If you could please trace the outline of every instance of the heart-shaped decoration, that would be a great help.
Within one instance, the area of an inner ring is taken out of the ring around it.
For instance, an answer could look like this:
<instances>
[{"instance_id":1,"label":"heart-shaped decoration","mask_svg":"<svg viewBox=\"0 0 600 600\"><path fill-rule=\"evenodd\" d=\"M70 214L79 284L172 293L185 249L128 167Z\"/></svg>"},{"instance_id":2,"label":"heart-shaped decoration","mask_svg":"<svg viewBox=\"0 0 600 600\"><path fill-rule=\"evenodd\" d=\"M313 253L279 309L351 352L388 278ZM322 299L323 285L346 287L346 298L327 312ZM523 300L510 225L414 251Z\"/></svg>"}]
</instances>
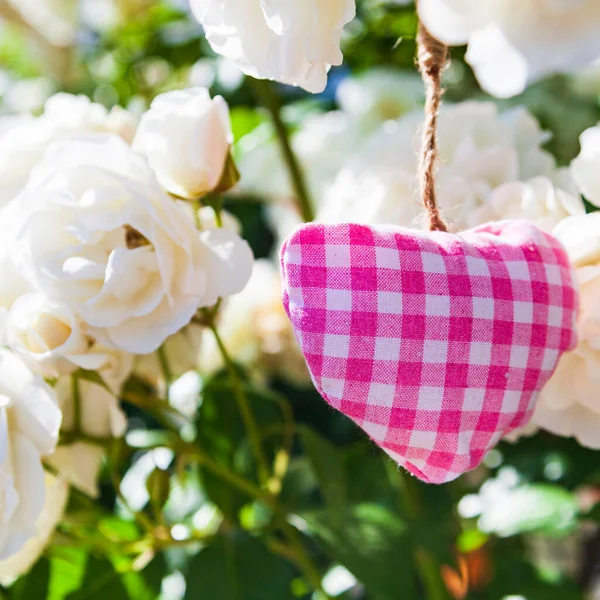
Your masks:
<instances>
[{"instance_id":1,"label":"heart-shaped decoration","mask_svg":"<svg viewBox=\"0 0 600 600\"><path fill-rule=\"evenodd\" d=\"M551 376L562 353L576 344L577 289L566 252L557 240L526 221L507 221L484 225L457 235L392 227L372 227L353 224L307 224L293 232L282 247L281 258L284 303L317 389L329 404L351 418L398 463L425 482L440 483L450 481L479 464L485 455L505 434L528 423L539 392Z\"/></svg>"}]
</instances>

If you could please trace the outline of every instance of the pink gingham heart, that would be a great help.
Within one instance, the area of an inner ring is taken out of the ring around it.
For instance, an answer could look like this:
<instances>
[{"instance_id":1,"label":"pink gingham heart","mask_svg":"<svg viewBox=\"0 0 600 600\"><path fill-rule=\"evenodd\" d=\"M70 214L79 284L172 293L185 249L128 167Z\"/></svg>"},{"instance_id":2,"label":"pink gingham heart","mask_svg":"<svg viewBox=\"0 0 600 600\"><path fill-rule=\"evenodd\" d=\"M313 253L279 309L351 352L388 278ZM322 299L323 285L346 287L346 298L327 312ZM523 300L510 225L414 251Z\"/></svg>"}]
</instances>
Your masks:
<instances>
[{"instance_id":1,"label":"pink gingham heart","mask_svg":"<svg viewBox=\"0 0 600 600\"><path fill-rule=\"evenodd\" d=\"M450 481L479 464L487 451L509 432L528 423L539 392L551 376L562 353L576 345L577 291L565 249L552 237L526 221L505 221L482 226L457 235L383 226L373 227L351 224L306 224L292 233L282 247L281 258L284 303L315 385L327 402L354 421L397 462L425 482L440 483Z\"/></svg>"}]
</instances>

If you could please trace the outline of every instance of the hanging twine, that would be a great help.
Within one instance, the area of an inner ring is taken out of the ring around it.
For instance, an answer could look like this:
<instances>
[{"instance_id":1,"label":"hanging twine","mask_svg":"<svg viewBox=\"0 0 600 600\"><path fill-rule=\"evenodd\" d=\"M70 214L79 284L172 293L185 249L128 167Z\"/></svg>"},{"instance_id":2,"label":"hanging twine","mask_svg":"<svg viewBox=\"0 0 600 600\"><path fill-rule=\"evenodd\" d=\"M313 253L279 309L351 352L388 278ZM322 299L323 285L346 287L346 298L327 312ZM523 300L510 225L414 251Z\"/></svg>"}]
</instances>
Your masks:
<instances>
[{"instance_id":1,"label":"hanging twine","mask_svg":"<svg viewBox=\"0 0 600 600\"><path fill-rule=\"evenodd\" d=\"M441 216L436 200L434 173L439 158L437 144L437 119L443 93L441 82L442 73L445 67L447 59L447 48L429 34L429 33L420 21L417 37L419 69L425 84L426 93L425 112L422 146L418 175L420 191L423 204L427 211L429 231L448 231L447 227Z\"/></svg>"}]
</instances>

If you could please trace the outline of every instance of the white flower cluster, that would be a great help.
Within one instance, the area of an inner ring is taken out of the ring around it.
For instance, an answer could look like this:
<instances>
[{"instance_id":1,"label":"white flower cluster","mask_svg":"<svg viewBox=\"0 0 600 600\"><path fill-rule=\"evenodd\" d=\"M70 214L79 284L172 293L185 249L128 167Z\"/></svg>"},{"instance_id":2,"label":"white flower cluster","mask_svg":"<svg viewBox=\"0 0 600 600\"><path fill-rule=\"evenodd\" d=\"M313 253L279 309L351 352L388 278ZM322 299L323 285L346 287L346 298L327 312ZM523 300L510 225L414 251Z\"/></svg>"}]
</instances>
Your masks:
<instances>
[{"instance_id":1,"label":"white flower cluster","mask_svg":"<svg viewBox=\"0 0 600 600\"><path fill-rule=\"evenodd\" d=\"M563 356L554 375L543 391L533 418L534 424L558 435L575 437L581 444L596 449L600 449L600 404L597 393L600 382L599 368L600 364L600 212L566 218L553 230L556 237L564 244L575 267L580 289L580 311L578 323L578 345L573 351ZM581 137L581 152L572 163L571 169L574 180L584 196L596 206L600 206L600 125L585 131Z\"/></svg>"},{"instance_id":2,"label":"white flower cluster","mask_svg":"<svg viewBox=\"0 0 600 600\"><path fill-rule=\"evenodd\" d=\"M61 94L50 99L42 116L0 119L0 340L0 488L0 581L18 575L32 563L57 519L64 504L66 482L93 496L97 493L97 476L104 456L102 440L123 435L127 424L117 399L132 370L135 355L149 355L175 336L184 335L198 310L242 290L251 276L253 257L249 247L232 226L218 227L212 207L194 213L202 197L222 185L232 140L227 106L221 97L211 99L205 88L167 93L157 98L137 126L132 115L119 109L110 112L84 98ZM44 474L43 460L59 478ZM60 430L67 441L57 447Z\"/></svg>"},{"instance_id":3,"label":"white flower cluster","mask_svg":"<svg viewBox=\"0 0 600 600\"><path fill-rule=\"evenodd\" d=\"M432 35L447 45L469 45L466 59L471 65L483 89L497 97L509 97L523 92L528 84L552 73L573 71L600 57L600 39L597 34L600 23L600 4L595 0L489 0L482 2L467 0L420 0L418 4L419 16ZM321 92L326 87L328 68L342 63L340 40L343 27L353 19L355 14L355 0L291 0L287 2L273 2L269 0L190 0L192 10L204 27L207 39L216 52L233 61L245 74L300 86L311 92Z\"/></svg>"},{"instance_id":4,"label":"white flower cluster","mask_svg":"<svg viewBox=\"0 0 600 600\"><path fill-rule=\"evenodd\" d=\"M307 175L316 205L318 220L327 222L354 221L368 224L389 223L405 226L419 226L424 211L419 201L417 173L423 116L412 77L376 72L345 84L338 95L339 112L315 115L301 126L292 140ZM584 205L568 169L557 167L555 159L542 146L549 138L529 111L521 106L501 113L494 102L466 101L461 104L443 104L438 122L440 162L436 175L438 202L452 230L459 231L491 220L507 218L527 218L549 231L566 216L584 214ZM270 156L276 152L271 141L255 142L263 133L256 131L241 139L238 147L243 178L240 187L248 192L271 196L276 200L268 212L281 239L301 221L293 202L293 193L285 183L285 170ZM395 87L404 90L394 105L389 99L389 91ZM367 113L348 107L371 106ZM362 80L366 85L356 92Z\"/></svg>"}]
</instances>

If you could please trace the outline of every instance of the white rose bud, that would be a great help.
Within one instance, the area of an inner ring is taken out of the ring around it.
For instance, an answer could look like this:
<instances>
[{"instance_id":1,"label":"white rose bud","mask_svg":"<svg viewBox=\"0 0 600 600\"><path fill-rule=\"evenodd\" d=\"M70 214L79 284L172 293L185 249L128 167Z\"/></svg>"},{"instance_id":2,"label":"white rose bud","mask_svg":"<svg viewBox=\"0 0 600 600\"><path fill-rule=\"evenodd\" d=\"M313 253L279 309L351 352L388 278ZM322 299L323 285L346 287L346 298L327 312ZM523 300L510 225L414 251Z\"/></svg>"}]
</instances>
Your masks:
<instances>
[{"instance_id":1,"label":"white rose bud","mask_svg":"<svg viewBox=\"0 0 600 600\"><path fill-rule=\"evenodd\" d=\"M133 144L134 149L146 156L162 187L170 193L185 199L198 198L215 189L220 183L228 158L230 145L233 141L228 108L224 99L219 96L212 99L207 89L203 88L192 89L169 92L156 97L149 110L142 117Z\"/></svg>"},{"instance_id":2,"label":"white rose bud","mask_svg":"<svg viewBox=\"0 0 600 600\"><path fill-rule=\"evenodd\" d=\"M192 10L203 26L208 40L214 51L235 62L244 73L259 78L272 79L285 83L300 86L315 94L326 89L327 73L331 65L341 65L343 57L339 47L343 27L355 17L355 0L289 0L285 2L268 0L191 0Z\"/></svg>"},{"instance_id":3,"label":"white rose bud","mask_svg":"<svg viewBox=\"0 0 600 600\"><path fill-rule=\"evenodd\" d=\"M249 245L231 230L197 231L191 215L180 205L162 191L146 161L115 136L97 134L93 137L73 138L53 149L45 161L34 173L27 188L4 209L12 213L12 236L8 243L12 260L32 287L57 303L68 306L85 326L87 332L103 345L138 354L152 353L170 336L187 325L199 307L213 305L218 298L241 291L250 277L253 259ZM4 292L0 279L0 298Z\"/></svg>"},{"instance_id":4,"label":"white rose bud","mask_svg":"<svg viewBox=\"0 0 600 600\"><path fill-rule=\"evenodd\" d=\"M18 357L5 349L0 349L0 499L0 560L7 559L21 550L26 542L37 535L36 522L44 507L45 499L45 476L40 457L53 453L56 446L61 419L61 414L53 390L38 376L34 375Z\"/></svg>"}]
</instances>

